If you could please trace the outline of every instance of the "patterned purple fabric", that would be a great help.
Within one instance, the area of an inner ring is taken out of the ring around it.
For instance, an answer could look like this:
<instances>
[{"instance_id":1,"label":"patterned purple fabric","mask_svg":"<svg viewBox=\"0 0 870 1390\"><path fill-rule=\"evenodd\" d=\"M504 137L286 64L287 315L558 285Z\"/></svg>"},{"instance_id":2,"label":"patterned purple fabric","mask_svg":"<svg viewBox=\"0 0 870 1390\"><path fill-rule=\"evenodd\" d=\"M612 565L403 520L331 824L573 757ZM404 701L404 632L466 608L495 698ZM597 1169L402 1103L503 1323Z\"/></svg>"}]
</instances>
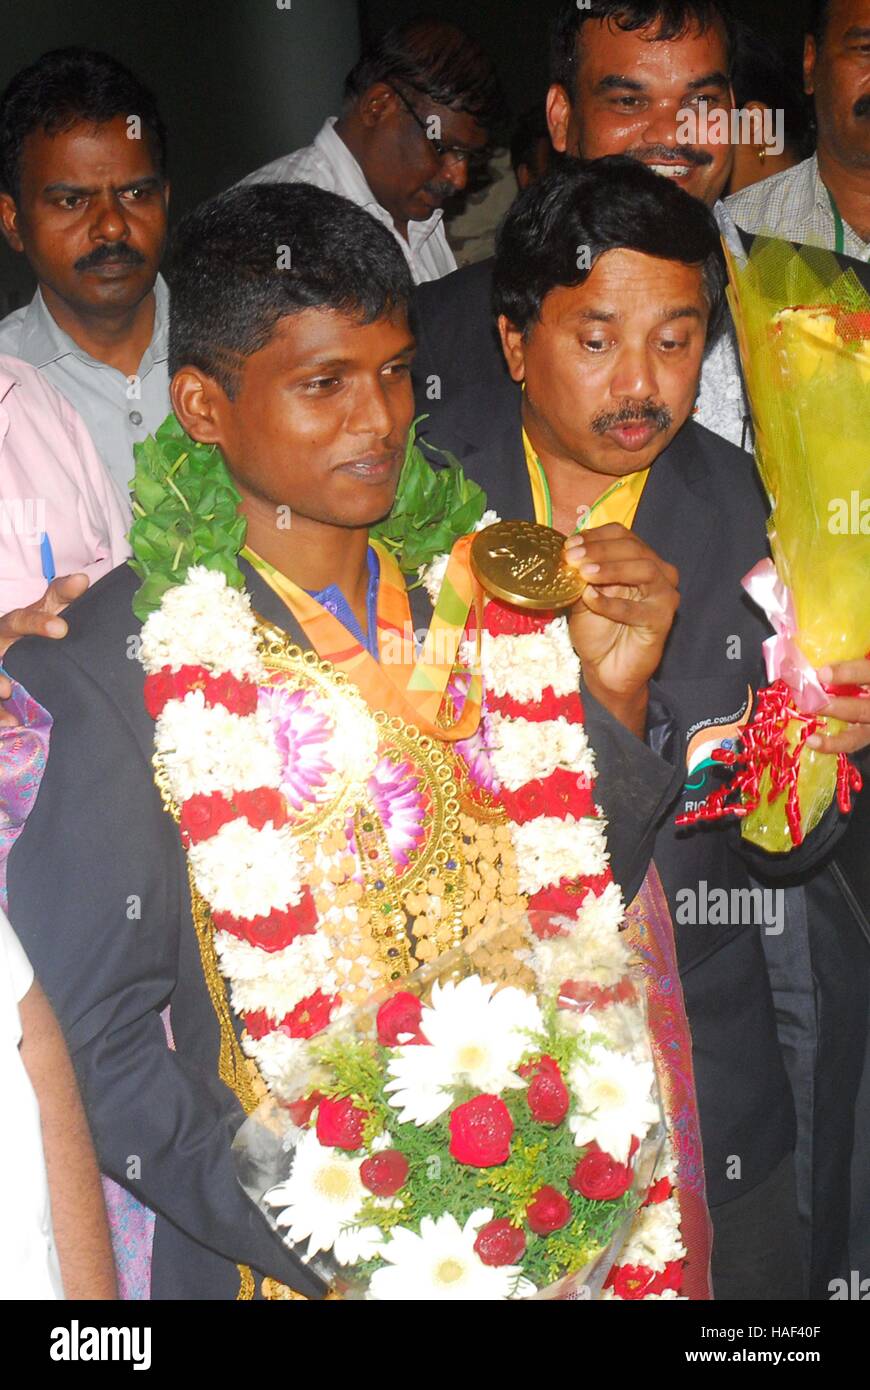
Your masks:
<instances>
[{"instance_id":1,"label":"patterned purple fabric","mask_svg":"<svg viewBox=\"0 0 870 1390\"><path fill-rule=\"evenodd\" d=\"M6 865L9 853L22 828L35 801L47 759L52 721L51 716L17 682L13 682L13 695L5 704L7 710L16 714L20 722L19 726L0 728L0 900L5 911L7 901Z\"/></svg>"}]
</instances>

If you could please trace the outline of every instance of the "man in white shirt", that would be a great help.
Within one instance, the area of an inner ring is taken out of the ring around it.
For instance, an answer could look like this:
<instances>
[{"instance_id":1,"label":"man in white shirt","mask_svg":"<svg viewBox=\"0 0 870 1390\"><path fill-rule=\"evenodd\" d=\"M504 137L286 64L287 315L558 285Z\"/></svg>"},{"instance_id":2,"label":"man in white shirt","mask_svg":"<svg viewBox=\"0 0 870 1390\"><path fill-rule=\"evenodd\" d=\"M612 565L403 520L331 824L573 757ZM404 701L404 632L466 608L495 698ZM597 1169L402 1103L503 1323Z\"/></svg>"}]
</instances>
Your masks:
<instances>
[{"instance_id":1,"label":"man in white shirt","mask_svg":"<svg viewBox=\"0 0 870 1390\"><path fill-rule=\"evenodd\" d=\"M0 1151L0 1299L114 1299L115 1277L99 1179L90 1136L66 1047L49 1004L34 977L33 969L4 912L0 909L0 1095L4 1116L4 1137Z\"/></svg>"},{"instance_id":2,"label":"man in white shirt","mask_svg":"<svg viewBox=\"0 0 870 1390\"><path fill-rule=\"evenodd\" d=\"M814 99L818 139L816 154L789 170L751 186L725 201L733 221L747 232L772 235L798 243L821 246L860 261L870 262L870 0L816 0L804 52L804 88Z\"/></svg>"},{"instance_id":3,"label":"man in white shirt","mask_svg":"<svg viewBox=\"0 0 870 1390\"><path fill-rule=\"evenodd\" d=\"M168 196L165 130L152 96L129 70L107 54L71 47L46 53L14 76L0 100L0 229L14 251L25 255L39 284L32 302L0 321L0 352L31 362L72 404L84 420L129 516L129 484L134 472L133 445L154 433L168 413L168 291L158 272L167 234Z\"/></svg>"},{"instance_id":4,"label":"man in white shirt","mask_svg":"<svg viewBox=\"0 0 870 1390\"><path fill-rule=\"evenodd\" d=\"M311 145L268 163L243 182L307 182L345 197L366 209L393 232L406 258L415 284L436 279L457 268L443 225L443 204L466 187L470 170L486 165L489 134L502 115L502 99L493 64L478 44L453 25L425 19L389 32L365 53L347 77L341 116L328 118Z\"/></svg>"}]
</instances>

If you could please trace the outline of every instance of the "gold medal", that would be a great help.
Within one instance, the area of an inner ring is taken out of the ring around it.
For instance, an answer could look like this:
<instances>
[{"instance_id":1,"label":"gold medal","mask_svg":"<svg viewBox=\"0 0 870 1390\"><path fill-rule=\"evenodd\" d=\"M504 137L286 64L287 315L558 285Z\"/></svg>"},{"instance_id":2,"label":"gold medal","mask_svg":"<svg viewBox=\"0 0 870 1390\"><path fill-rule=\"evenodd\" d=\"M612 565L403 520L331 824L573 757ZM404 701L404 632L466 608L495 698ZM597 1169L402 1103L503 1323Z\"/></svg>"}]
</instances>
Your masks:
<instances>
[{"instance_id":1,"label":"gold medal","mask_svg":"<svg viewBox=\"0 0 870 1390\"><path fill-rule=\"evenodd\" d=\"M532 610L558 610L574 605L587 585L578 569L566 564L561 556L566 537L554 528L522 521L497 522L478 533L471 545L470 561L473 574L488 593L516 607Z\"/></svg>"}]
</instances>

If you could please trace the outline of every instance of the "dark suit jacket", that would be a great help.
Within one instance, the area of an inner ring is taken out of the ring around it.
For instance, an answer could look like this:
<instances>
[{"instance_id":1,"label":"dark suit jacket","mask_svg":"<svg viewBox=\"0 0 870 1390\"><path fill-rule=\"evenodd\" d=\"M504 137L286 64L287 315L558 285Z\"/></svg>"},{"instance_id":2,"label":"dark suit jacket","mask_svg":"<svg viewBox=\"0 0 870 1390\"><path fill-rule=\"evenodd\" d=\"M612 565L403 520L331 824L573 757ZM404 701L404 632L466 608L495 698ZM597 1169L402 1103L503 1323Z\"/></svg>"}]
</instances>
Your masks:
<instances>
[{"instance_id":1,"label":"dark suit jacket","mask_svg":"<svg viewBox=\"0 0 870 1390\"><path fill-rule=\"evenodd\" d=\"M796 876L822 861L846 825L835 807L800 849L787 856L766 856L741 840L735 828L718 825L680 832L673 817L685 806L701 801L719 774L711 764L687 780L679 776L676 801L644 828L640 858L653 854L674 914L679 964L692 1032L709 1198L713 1205L730 1200L765 1179L791 1147L794 1139L793 1105L780 1053L759 925L746 925L747 910L731 892L750 889L749 871L771 883L771 875ZM760 646L769 631L762 616L741 591L740 578L767 552L766 506L750 457L695 423L688 423L654 464L635 518L634 532L680 571L681 604L653 688L658 708L678 715L685 744L719 725L733 725L746 711L749 694L765 681ZM521 437L520 392L496 386L460 391L435 404L420 430L424 439L455 454L487 494L488 502L503 518L533 519L533 505ZM730 894L726 921L687 921L687 889L699 905L718 887ZM603 780L599 796L610 821L609 836L618 835L628 802ZM623 730L622 767L657 755ZM731 1156L740 1157L741 1182L731 1180ZM621 879L628 901L639 880Z\"/></svg>"},{"instance_id":2,"label":"dark suit jacket","mask_svg":"<svg viewBox=\"0 0 870 1390\"><path fill-rule=\"evenodd\" d=\"M68 610L69 634L60 644L25 639L9 654L8 669L54 716L47 768L34 808L8 862L9 916L60 1019L76 1068L102 1168L157 1213L151 1283L153 1298L232 1299L239 1290L238 1262L316 1296L321 1290L319 1282L296 1261L242 1191L235 1177L229 1144L244 1115L234 1096L218 1078L219 1031L199 960L180 836L154 785L151 766L154 726L143 705L144 674L135 653L140 624L129 606L139 581L125 564L106 576ZM257 576L250 574L255 601L263 615L291 627L290 615ZM175 1050L168 1049L160 1013L169 1002Z\"/></svg>"},{"instance_id":3,"label":"dark suit jacket","mask_svg":"<svg viewBox=\"0 0 870 1390\"><path fill-rule=\"evenodd\" d=\"M509 391L513 386L505 361L493 316L491 301L494 257L458 269L445 277L415 287L412 306L412 324L418 345L412 371L418 412L427 412L433 399L448 404L458 392L470 386L485 390L488 395L502 387Z\"/></svg>"}]
</instances>

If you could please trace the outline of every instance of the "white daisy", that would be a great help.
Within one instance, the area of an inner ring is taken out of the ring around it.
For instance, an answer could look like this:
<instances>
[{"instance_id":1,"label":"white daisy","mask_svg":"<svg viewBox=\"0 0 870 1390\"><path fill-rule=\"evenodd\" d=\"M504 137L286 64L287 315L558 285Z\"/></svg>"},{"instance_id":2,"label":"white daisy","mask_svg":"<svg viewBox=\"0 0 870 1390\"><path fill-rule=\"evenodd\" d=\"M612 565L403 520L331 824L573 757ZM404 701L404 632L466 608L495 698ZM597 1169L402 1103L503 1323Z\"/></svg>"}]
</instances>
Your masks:
<instances>
[{"instance_id":1,"label":"white daisy","mask_svg":"<svg viewBox=\"0 0 870 1390\"><path fill-rule=\"evenodd\" d=\"M386 1264L373 1274L368 1291L368 1298L373 1300L434 1301L503 1301L516 1296L526 1297L535 1292L535 1285L521 1277L520 1266L491 1267L484 1264L473 1249L479 1229L492 1219L492 1209L479 1209L460 1227L454 1216L448 1212L436 1219L422 1218L419 1234L405 1227L395 1226L380 1253Z\"/></svg>"},{"instance_id":2,"label":"white daisy","mask_svg":"<svg viewBox=\"0 0 870 1390\"><path fill-rule=\"evenodd\" d=\"M578 1147L595 1140L601 1149L623 1164L627 1162L632 1136L642 1140L648 1129L660 1119L659 1107L653 1098L655 1074L652 1063L619 1054L600 1044L590 1048L589 1060L579 1060L570 1068L569 1081L575 1102L568 1122Z\"/></svg>"},{"instance_id":3,"label":"white daisy","mask_svg":"<svg viewBox=\"0 0 870 1390\"><path fill-rule=\"evenodd\" d=\"M331 1250L339 1263L345 1265L372 1258L384 1237L378 1227L361 1227L354 1224L362 1204L370 1195L360 1179L360 1168L364 1157L355 1158L341 1150L322 1146L313 1131L302 1134L295 1151L291 1172L287 1180L265 1193L265 1200L270 1206L282 1208L275 1220L278 1226L287 1228L286 1243L296 1245L307 1239L309 1244L303 1258L310 1259L320 1251Z\"/></svg>"},{"instance_id":4,"label":"white daisy","mask_svg":"<svg viewBox=\"0 0 870 1390\"><path fill-rule=\"evenodd\" d=\"M387 1068L391 1079L385 1088L393 1105L401 1109L400 1122L429 1123L451 1106L453 1088L460 1084L469 1085L479 1092L497 1094L506 1089L523 1087L525 1083L514 1070L529 1046L529 1033L541 1031L544 1023L534 997L512 986L497 990L494 983L484 983L477 975L458 982L434 983L430 1003L422 1009L420 1029L430 1046L410 1045L398 1048Z\"/></svg>"}]
</instances>

